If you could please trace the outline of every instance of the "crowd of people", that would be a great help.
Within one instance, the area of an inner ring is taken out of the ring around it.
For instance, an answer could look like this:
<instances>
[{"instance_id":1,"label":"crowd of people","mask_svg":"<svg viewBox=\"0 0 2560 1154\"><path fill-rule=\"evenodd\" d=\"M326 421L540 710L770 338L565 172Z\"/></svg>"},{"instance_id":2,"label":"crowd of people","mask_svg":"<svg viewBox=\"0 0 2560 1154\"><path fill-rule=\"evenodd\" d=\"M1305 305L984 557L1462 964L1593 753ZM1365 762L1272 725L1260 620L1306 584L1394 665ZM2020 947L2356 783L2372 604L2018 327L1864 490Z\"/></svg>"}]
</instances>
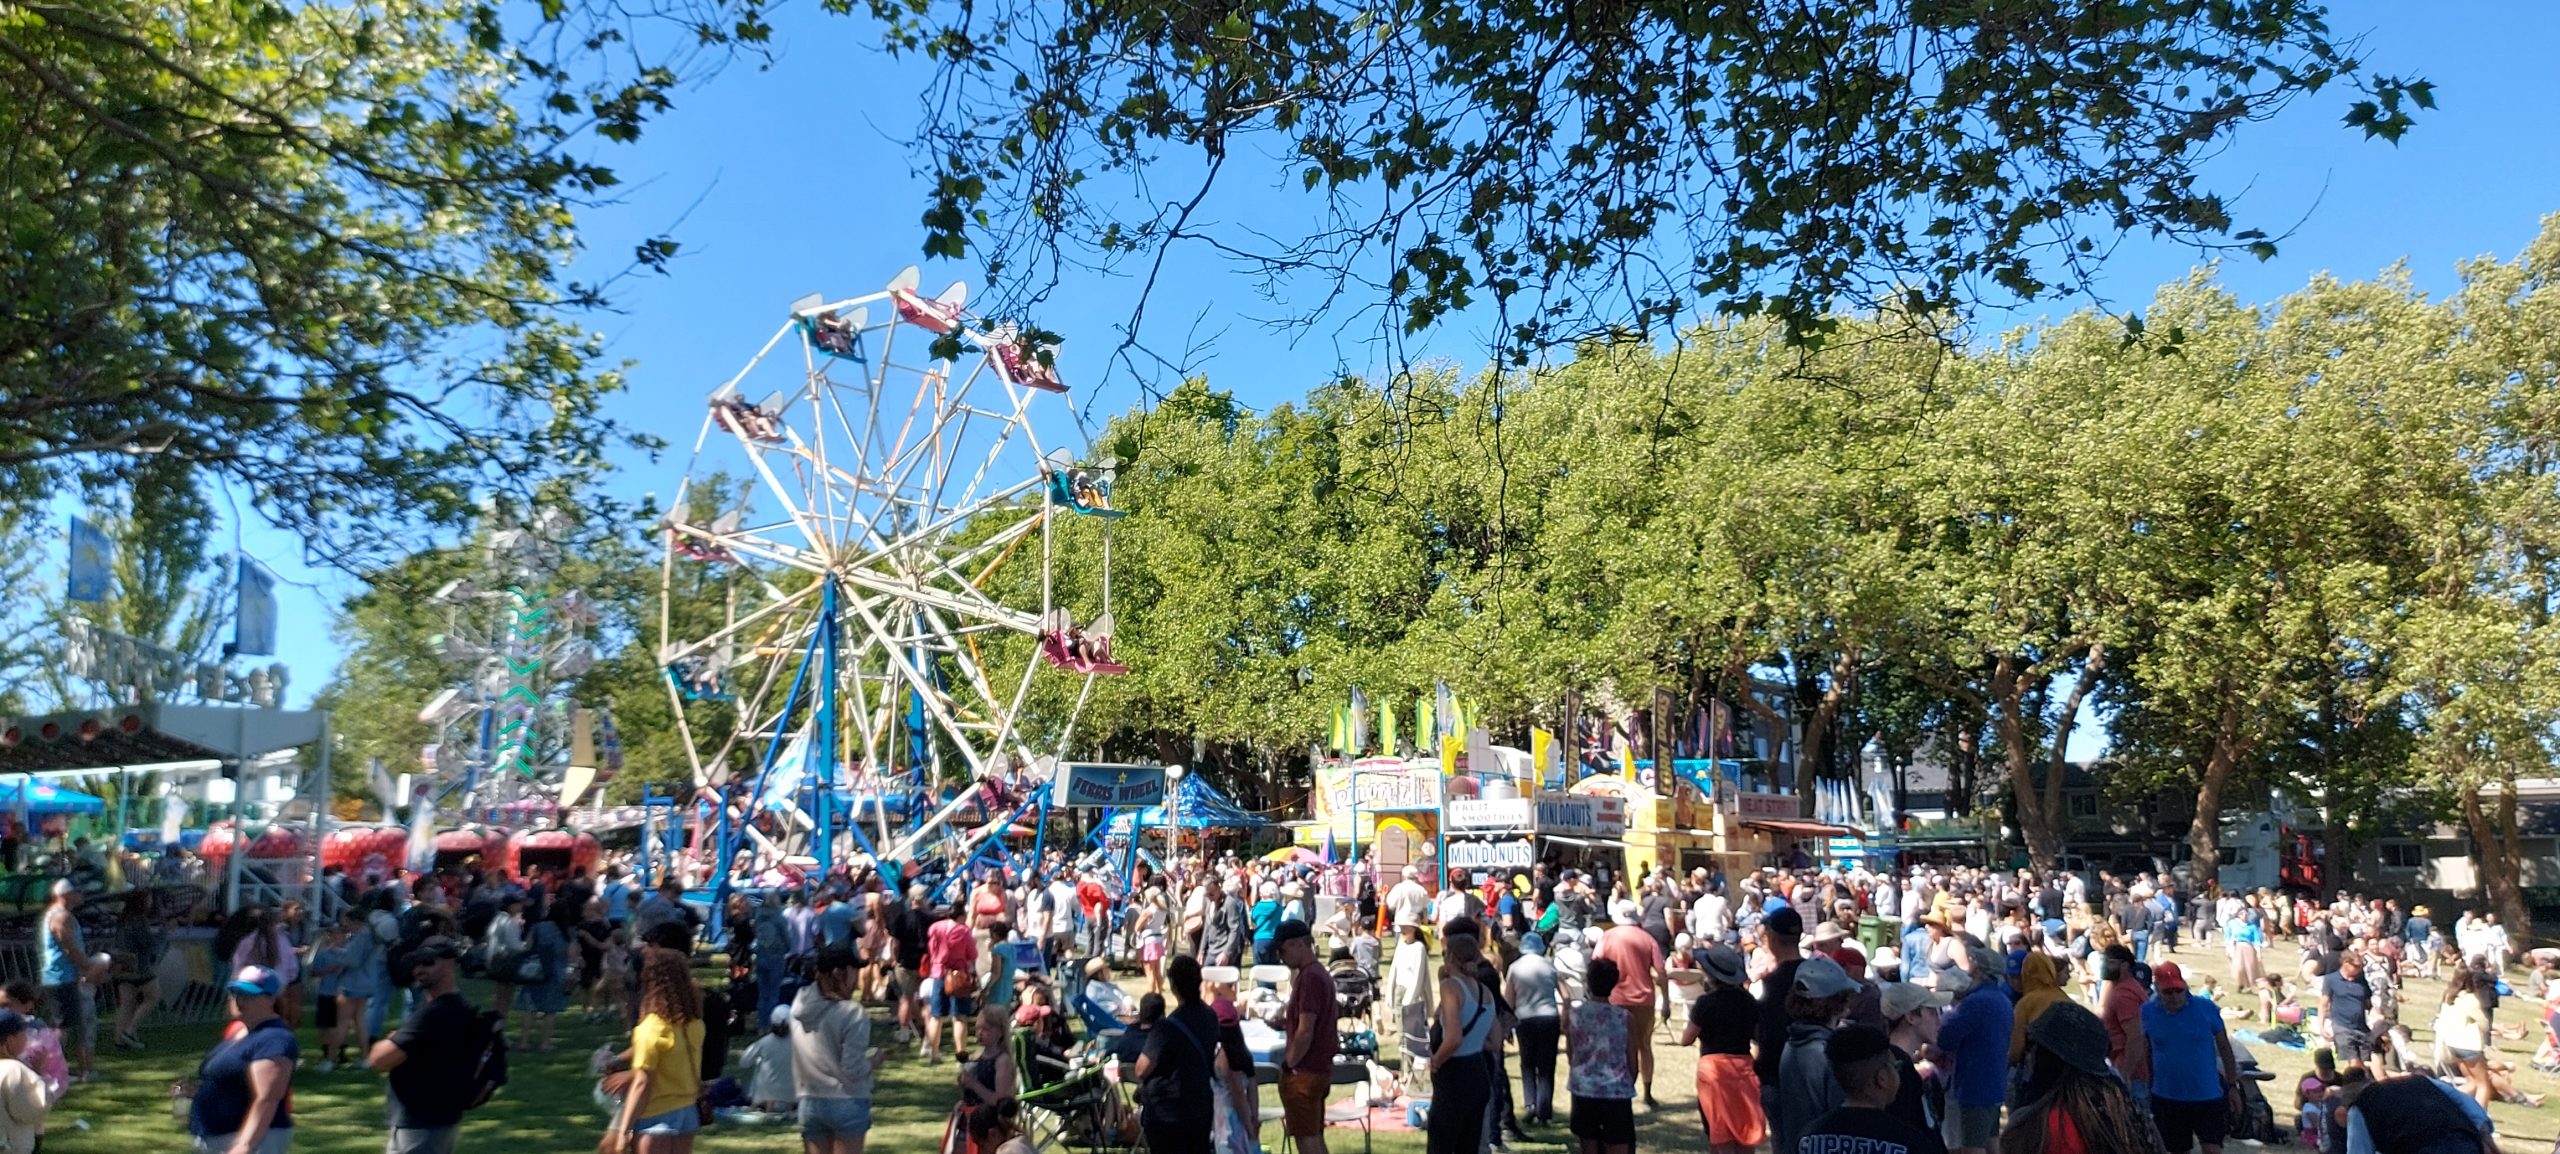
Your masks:
<instances>
[{"instance_id":1,"label":"crowd of people","mask_svg":"<svg viewBox=\"0 0 2560 1154\"><path fill-rule=\"evenodd\" d=\"M711 1120L793 1124L809 1154L857 1154L866 1146L876 1072L899 1051L952 1069L948 1149L1025 1154L1025 1100L1056 1081L1070 1051L1097 1054L1130 1093L1114 1124L1158 1154L1235 1154L1264 1148L1258 1083L1272 1085L1278 1128L1298 1149L1322 1154L1334 1087L1426 1112L1432 1154L1485 1154L1561 1121L1584 1154L1631 1153L1641 1117L1659 1112L1657 1060L1669 1046L1693 1048L1697 1138L1716 1154L2176 1154L2280 1134L2241 1040L2316 1048L2314 1069L2292 1087L2291 1138L2343 1154L2494 1151L2489 1103L2532 1105L2497 1043L2535 1037L2534 1066L2560 1070L2547 1022L2498 1024L2500 1004L2560 996L2560 951L2516 951L2494 918L2462 915L2448 925L2390 900L2185 892L2179 880L1953 869L1766 869L1735 876L1562 867L1440 875L1417 867L1357 881L1335 865L1186 855L1126 875L1054 854L1030 869L920 878L863 872L730 897L713 926L674 877L644 890L621 865L518 879L460 869L380 880L331 877L318 916L298 902L232 913L215 936L231 1018L184 1093L197 1150L247 1154L290 1147L292 1079L367 1070L384 1076L391 1154L454 1150L460 1122L505 1081L507 1052L550 1051L561 1014L612 1023L629 1041L592 1058L607 1150L684 1154ZM113 988L112 1041L138 1048L172 923L146 899L129 900L103 942L84 940L78 886L63 884L41 923L41 984L0 989L0 1149L30 1148L51 1105L90 1071L102 989ZM321 1050L307 1070L296 1030L308 1012ZM2227 957L2228 986L2192 968L2211 952ZM2443 981L2442 997L2417 1006L2410 982ZM489 982L485 1008L462 993L466 974Z\"/></svg>"}]
</instances>

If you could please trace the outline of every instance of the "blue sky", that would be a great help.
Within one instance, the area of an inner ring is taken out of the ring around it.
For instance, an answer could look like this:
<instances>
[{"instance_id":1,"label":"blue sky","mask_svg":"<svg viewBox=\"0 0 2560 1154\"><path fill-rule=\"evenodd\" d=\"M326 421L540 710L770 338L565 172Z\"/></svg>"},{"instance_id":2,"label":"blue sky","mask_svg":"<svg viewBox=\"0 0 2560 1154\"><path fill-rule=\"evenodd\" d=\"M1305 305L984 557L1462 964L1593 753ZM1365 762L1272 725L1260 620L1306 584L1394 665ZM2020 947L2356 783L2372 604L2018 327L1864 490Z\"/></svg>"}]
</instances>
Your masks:
<instances>
[{"instance_id":1,"label":"blue sky","mask_svg":"<svg viewBox=\"0 0 2560 1154\"><path fill-rule=\"evenodd\" d=\"M585 217L597 270L619 266L638 239L671 232L683 247L668 276L628 282L620 315L598 318L614 356L636 362L619 417L672 443L666 459L624 461L614 484L627 493L673 494L709 392L774 332L789 301L811 290L841 296L870 291L918 257L922 194L899 136L918 116L919 69L874 53L871 26L796 3L776 16L778 58L769 70L738 66L687 93L632 146L605 154L627 180L624 201ZM2560 200L2560 90L2548 84L2549 47L2560 42L2560 5L2459 1L2433 4L2340 3L2331 24L2341 36L2365 33L2364 55L2383 70L2435 80L2439 103L2398 146L2363 139L2338 123L2351 96L2342 89L2300 102L2276 121L2251 127L2208 170L2248 224L2290 234L2274 261L2224 260L2221 279L2244 299L2265 300L2297 288L2323 269L2359 278L2405 258L2423 289L2449 290L2460 259L2513 255ZM1149 333L1174 344L1201 312L1219 336L1204 366L1215 385L1258 407L1289 400L1338 370L1377 371L1384 355L1323 325L1294 341L1248 320L1281 311L1247 280L1193 251L1168 263ZM297 542L253 529L246 545L285 578L281 655L294 669L297 700L323 685L337 659L326 633L329 609L353 590L347 579L301 567ZM1036 319L1067 337L1058 360L1082 409L1136 289L1128 280L1071 280ZM2129 237L2106 269L2099 290L2113 307L2140 308L2156 284L2181 276L2200 259L2191 249ZM1227 221L1316 210L1290 179L1284 188L1241 187L1218 202ZM1481 364L1484 335L1464 319L1405 347L1405 354ZM1123 376L1089 399L1097 417L1139 403L1140 389ZM2054 300L2002 315L1989 326L2069 312L2077 303ZM927 266L928 291L968 271ZM1054 406L1045 436L1066 430L1062 406Z\"/></svg>"}]
</instances>

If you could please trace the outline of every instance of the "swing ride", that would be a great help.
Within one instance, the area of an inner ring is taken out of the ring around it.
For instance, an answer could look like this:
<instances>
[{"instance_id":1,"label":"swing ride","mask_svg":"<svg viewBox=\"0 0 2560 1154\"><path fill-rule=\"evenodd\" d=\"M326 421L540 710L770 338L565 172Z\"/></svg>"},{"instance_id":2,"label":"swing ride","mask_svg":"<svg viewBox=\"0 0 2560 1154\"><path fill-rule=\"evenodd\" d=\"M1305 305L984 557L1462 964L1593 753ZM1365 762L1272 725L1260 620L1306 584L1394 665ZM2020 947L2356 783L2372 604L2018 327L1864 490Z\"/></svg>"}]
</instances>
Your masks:
<instances>
[{"instance_id":1,"label":"swing ride","mask_svg":"<svg viewBox=\"0 0 2560 1154\"><path fill-rule=\"evenodd\" d=\"M1112 654L1109 591L1110 465L1080 466L1065 449L1044 450L1031 418L1034 398L1064 391L1050 348L1013 323L989 323L969 313L964 283L927 298L911 266L879 291L836 301L811 293L736 374L712 390L689 468L666 517L658 655L694 781L684 812L716 897L736 880L781 881L847 864L957 864L1000 852L1006 832L1041 829L1050 778L1097 677L1126 671ZM1083 678L1065 713L1027 727L1025 707L1044 668ZM1099 565L1099 613L1082 625L1056 595L1060 568ZM726 600L715 628L679 629L678 573L697 589L708 579ZM1060 556L1056 517L1101 518L1100 556Z\"/></svg>"}]
</instances>

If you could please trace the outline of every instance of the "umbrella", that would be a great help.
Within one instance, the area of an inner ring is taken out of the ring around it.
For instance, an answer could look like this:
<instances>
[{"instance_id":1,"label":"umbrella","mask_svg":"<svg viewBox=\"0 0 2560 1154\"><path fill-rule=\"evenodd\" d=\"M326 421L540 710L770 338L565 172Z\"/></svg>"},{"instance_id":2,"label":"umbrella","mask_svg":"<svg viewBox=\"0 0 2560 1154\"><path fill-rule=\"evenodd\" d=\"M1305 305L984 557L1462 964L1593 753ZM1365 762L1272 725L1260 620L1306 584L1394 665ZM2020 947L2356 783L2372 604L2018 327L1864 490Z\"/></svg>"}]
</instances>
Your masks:
<instances>
[{"instance_id":1,"label":"umbrella","mask_svg":"<svg viewBox=\"0 0 2560 1154\"><path fill-rule=\"evenodd\" d=\"M1264 854L1261 860L1285 864L1320 861L1320 855L1304 847L1292 846L1285 846Z\"/></svg>"}]
</instances>

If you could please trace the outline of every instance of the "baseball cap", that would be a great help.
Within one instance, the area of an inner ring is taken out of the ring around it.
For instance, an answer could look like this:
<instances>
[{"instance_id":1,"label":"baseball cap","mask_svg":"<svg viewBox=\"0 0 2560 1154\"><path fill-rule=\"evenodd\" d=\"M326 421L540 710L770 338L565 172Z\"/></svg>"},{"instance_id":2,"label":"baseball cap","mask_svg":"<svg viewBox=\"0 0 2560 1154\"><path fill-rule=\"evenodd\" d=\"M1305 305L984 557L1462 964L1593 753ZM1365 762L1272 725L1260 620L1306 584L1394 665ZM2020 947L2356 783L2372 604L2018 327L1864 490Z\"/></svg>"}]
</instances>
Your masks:
<instances>
[{"instance_id":1,"label":"baseball cap","mask_svg":"<svg viewBox=\"0 0 2560 1154\"><path fill-rule=\"evenodd\" d=\"M1291 918L1282 921L1275 929L1273 939L1275 945L1298 939L1313 939L1310 927L1302 920Z\"/></svg>"},{"instance_id":2,"label":"baseball cap","mask_svg":"<svg viewBox=\"0 0 2560 1154\"><path fill-rule=\"evenodd\" d=\"M1818 999L1854 993L1861 987L1838 963L1827 957L1817 955L1805 958L1796 971L1793 982L1793 991L1808 998Z\"/></svg>"},{"instance_id":3,"label":"baseball cap","mask_svg":"<svg viewBox=\"0 0 2560 1154\"><path fill-rule=\"evenodd\" d=\"M769 1025L777 1027L784 1026L789 1022L791 1006L788 1002L776 1005L768 1016Z\"/></svg>"},{"instance_id":4,"label":"baseball cap","mask_svg":"<svg viewBox=\"0 0 2560 1154\"><path fill-rule=\"evenodd\" d=\"M1900 1019L1925 1006L1946 1007L1953 1000L1947 992L1928 989L1914 983L1895 981L1883 983L1880 987L1880 1006L1883 1016L1888 1020Z\"/></svg>"},{"instance_id":5,"label":"baseball cap","mask_svg":"<svg viewBox=\"0 0 2560 1154\"><path fill-rule=\"evenodd\" d=\"M434 935L425 939L406 953L395 959L393 974L404 983L412 978L415 970L439 960L461 958L465 951L461 942L447 935Z\"/></svg>"},{"instance_id":6,"label":"baseball cap","mask_svg":"<svg viewBox=\"0 0 2560 1154\"><path fill-rule=\"evenodd\" d=\"M51 895L57 897L68 896L78 892L77 886L66 878L56 880L51 887Z\"/></svg>"},{"instance_id":7,"label":"baseball cap","mask_svg":"<svg viewBox=\"0 0 2560 1154\"><path fill-rule=\"evenodd\" d=\"M1789 906L1766 913L1760 924L1767 933L1790 937L1801 937L1804 931L1802 916Z\"/></svg>"},{"instance_id":8,"label":"baseball cap","mask_svg":"<svg viewBox=\"0 0 2560 1154\"><path fill-rule=\"evenodd\" d=\"M2152 968L2152 978L2155 988L2161 991L2186 991L2189 987L2181 969L2176 962L2162 962Z\"/></svg>"},{"instance_id":9,"label":"baseball cap","mask_svg":"<svg viewBox=\"0 0 2560 1154\"><path fill-rule=\"evenodd\" d=\"M277 997L282 993L285 983L277 972L265 966L251 965L240 968L225 989L234 995L247 996Z\"/></svg>"}]
</instances>

